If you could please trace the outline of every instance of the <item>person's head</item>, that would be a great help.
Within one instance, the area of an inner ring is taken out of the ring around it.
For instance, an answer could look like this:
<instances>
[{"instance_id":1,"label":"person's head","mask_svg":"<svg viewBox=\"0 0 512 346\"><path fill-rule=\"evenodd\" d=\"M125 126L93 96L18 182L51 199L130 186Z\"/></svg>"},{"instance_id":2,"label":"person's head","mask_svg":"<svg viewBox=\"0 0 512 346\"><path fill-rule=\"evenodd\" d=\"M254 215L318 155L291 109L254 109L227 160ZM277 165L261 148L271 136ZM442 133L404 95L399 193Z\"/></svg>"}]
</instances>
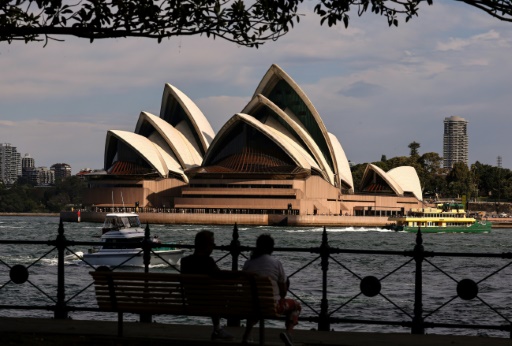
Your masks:
<instances>
[{"instance_id":1,"label":"person's head","mask_svg":"<svg viewBox=\"0 0 512 346\"><path fill-rule=\"evenodd\" d=\"M196 234L194 243L195 245L195 252L198 253L205 253L209 255L213 250L214 245L215 247L214 233L210 231L206 230L201 230L203 231L200 231Z\"/></svg>"},{"instance_id":2,"label":"person's head","mask_svg":"<svg viewBox=\"0 0 512 346\"><path fill-rule=\"evenodd\" d=\"M271 234L261 234L257 239L256 243L256 247L253 253L252 257L255 258L265 254L271 255L274 249L274 239L269 235Z\"/></svg>"}]
</instances>

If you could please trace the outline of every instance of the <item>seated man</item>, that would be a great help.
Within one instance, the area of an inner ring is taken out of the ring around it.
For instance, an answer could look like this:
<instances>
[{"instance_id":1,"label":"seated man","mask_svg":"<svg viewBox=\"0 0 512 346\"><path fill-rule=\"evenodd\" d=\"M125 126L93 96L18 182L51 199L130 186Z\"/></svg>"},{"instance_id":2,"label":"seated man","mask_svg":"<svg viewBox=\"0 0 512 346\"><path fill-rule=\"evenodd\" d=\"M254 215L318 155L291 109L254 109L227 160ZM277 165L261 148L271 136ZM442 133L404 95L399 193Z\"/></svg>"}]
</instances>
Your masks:
<instances>
[{"instance_id":1,"label":"seated man","mask_svg":"<svg viewBox=\"0 0 512 346\"><path fill-rule=\"evenodd\" d=\"M212 257L210 256L215 245L214 236L213 232L206 230L202 230L195 235L195 245L194 254L181 258L181 273L186 274L199 274L210 275L220 271L220 270ZM211 337L212 340L222 339L225 340L229 340L233 339L233 336L220 327L220 316L212 316L213 330Z\"/></svg>"},{"instance_id":2,"label":"seated man","mask_svg":"<svg viewBox=\"0 0 512 346\"><path fill-rule=\"evenodd\" d=\"M269 277L272 281L274 292L274 296L276 303L276 313L286 316L285 324L286 332L280 335L286 345L292 345L291 336L294 326L298 324L298 317L301 311L301 304L292 299L285 298L289 285L289 281L286 276L281 262L271 255L274 249L274 239L268 234L263 234L258 237L255 249L251 255L250 259L246 261L243 267L243 271L251 272L261 276ZM247 343L251 330L254 325L257 321L247 321L247 327L243 337L242 343Z\"/></svg>"}]
</instances>

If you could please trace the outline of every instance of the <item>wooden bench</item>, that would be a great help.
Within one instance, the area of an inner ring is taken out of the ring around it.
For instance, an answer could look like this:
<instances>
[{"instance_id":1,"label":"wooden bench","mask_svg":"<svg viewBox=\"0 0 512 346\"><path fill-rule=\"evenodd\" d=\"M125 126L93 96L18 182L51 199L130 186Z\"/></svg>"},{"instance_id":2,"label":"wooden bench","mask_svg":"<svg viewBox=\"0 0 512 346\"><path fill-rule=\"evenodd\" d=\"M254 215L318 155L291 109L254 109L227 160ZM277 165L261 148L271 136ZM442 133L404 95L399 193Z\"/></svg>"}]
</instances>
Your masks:
<instances>
[{"instance_id":1,"label":"wooden bench","mask_svg":"<svg viewBox=\"0 0 512 346\"><path fill-rule=\"evenodd\" d=\"M276 318L274 295L270 279L259 277L243 272L229 272L223 271L213 276L203 275L165 273L115 272L103 269L90 272L94 280L96 298L101 311L118 312L118 335L123 336L123 313L152 314L163 314L193 316L217 316L227 318L250 319L259 320L260 326L259 331L260 345L264 345L264 318Z\"/></svg>"}]
</instances>

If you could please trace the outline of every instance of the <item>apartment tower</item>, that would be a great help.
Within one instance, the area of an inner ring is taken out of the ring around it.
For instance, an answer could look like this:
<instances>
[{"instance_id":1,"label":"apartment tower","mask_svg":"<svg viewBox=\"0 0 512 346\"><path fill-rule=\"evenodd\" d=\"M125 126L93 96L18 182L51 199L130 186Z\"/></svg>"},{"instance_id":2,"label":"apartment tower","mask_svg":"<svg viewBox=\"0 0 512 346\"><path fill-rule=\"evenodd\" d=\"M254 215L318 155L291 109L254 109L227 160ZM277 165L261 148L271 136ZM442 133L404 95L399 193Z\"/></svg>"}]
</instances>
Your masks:
<instances>
[{"instance_id":1,"label":"apartment tower","mask_svg":"<svg viewBox=\"0 0 512 346\"><path fill-rule=\"evenodd\" d=\"M465 119L458 116L452 116L444 119L443 155L444 161L444 168L452 168L456 162L462 162L468 165L468 147L467 122Z\"/></svg>"},{"instance_id":2,"label":"apartment tower","mask_svg":"<svg viewBox=\"0 0 512 346\"><path fill-rule=\"evenodd\" d=\"M7 185L13 184L17 181L18 177L22 175L21 159L21 155L17 152L17 148L12 146L8 143L0 144L0 181Z\"/></svg>"}]
</instances>

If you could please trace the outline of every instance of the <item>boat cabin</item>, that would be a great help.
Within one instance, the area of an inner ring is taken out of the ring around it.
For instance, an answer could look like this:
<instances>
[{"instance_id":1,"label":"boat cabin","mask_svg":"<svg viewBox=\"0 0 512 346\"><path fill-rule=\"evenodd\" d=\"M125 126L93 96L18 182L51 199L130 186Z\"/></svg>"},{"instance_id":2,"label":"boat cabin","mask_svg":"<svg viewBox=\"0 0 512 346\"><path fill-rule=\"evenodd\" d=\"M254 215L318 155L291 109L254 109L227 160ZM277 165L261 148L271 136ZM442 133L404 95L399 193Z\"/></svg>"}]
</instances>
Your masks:
<instances>
[{"instance_id":1,"label":"boat cabin","mask_svg":"<svg viewBox=\"0 0 512 346\"><path fill-rule=\"evenodd\" d=\"M413 208L408 212L406 216L397 218L397 225L408 227L438 227L442 228L451 227L469 227L475 222L475 218L468 218L462 204L458 203L438 203L435 208Z\"/></svg>"},{"instance_id":2,"label":"boat cabin","mask_svg":"<svg viewBox=\"0 0 512 346\"><path fill-rule=\"evenodd\" d=\"M102 227L102 234L103 234L109 231L116 230L134 228L140 228L141 224L139 218L139 216L135 214L124 213L122 214L107 214L104 223Z\"/></svg>"}]
</instances>

